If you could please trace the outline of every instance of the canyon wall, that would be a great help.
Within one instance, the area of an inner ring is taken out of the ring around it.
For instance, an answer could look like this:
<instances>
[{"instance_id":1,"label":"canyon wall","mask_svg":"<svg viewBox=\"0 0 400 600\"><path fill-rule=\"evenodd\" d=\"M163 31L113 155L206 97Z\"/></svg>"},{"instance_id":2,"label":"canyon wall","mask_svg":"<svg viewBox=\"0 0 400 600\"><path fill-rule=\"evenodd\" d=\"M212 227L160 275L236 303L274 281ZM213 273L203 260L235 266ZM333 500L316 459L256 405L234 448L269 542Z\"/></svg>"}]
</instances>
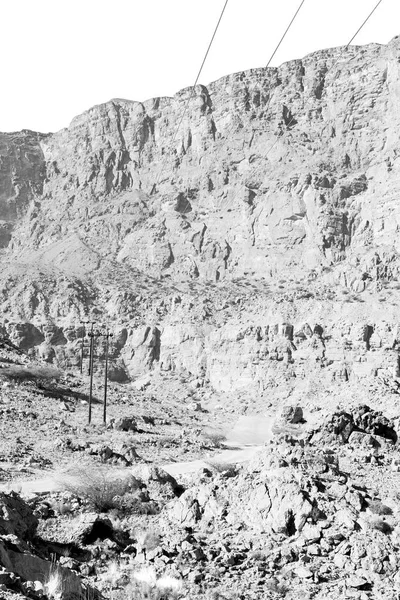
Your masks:
<instances>
[{"instance_id":1,"label":"canyon wall","mask_svg":"<svg viewBox=\"0 0 400 600\"><path fill-rule=\"evenodd\" d=\"M77 364L82 319L90 316L99 323L109 323L117 333L113 356L116 378L138 377L153 369L187 372L221 390L263 390L289 378L305 379L318 370L329 373L329 379L361 377L364 372L397 376L397 291L399 271L400 181L400 37L387 44L324 50L277 67L232 74L206 86L184 89L172 98L156 98L143 103L117 99L95 107L74 119L68 128L47 136L26 131L0 135L0 308L4 328L16 343L34 355L70 368Z\"/></svg>"}]
</instances>

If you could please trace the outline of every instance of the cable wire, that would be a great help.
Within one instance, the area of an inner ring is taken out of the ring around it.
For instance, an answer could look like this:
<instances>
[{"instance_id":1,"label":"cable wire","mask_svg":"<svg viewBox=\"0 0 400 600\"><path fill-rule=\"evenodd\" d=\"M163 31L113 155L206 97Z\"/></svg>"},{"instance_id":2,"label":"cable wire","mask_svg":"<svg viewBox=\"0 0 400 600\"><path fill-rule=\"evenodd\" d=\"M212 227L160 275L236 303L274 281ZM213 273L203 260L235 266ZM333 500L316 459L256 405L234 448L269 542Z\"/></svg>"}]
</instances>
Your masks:
<instances>
[{"instance_id":1,"label":"cable wire","mask_svg":"<svg viewBox=\"0 0 400 600\"><path fill-rule=\"evenodd\" d=\"M192 87L192 92L186 101L182 115L174 134L170 147L172 147L175 141L177 135L187 111L188 106L190 101L194 95L195 89L212 46L221 22L228 4L229 0L226 0L213 33L205 54L199 70L194 83ZM167 159L167 154L166 154L157 178L155 183L151 191L151 195L155 191L158 184L161 178Z\"/></svg>"},{"instance_id":2,"label":"cable wire","mask_svg":"<svg viewBox=\"0 0 400 600\"><path fill-rule=\"evenodd\" d=\"M378 2L370 13L356 32L350 40L347 45L346 48L349 46L358 34L361 31L372 15L376 10L379 6L383 0L379 0L379 2Z\"/></svg>"},{"instance_id":3,"label":"cable wire","mask_svg":"<svg viewBox=\"0 0 400 600\"><path fill-rule=\"evenodd\" d=\"M373 9L366 18L356 32L351 38L349 42L342 48L336 60L332 65L327 71L328 72L332 70L336 66L340 59L344 51L347 50L350 45L353 41L369 20L373 14L382 2L384 0L379 0ZM295 120L294 114L287 125L285 130L281 130L276 136L276 138L265 154L263 159L267 159L270 153L273 149L277 143L280 138L287 132ZM250 171L250 176L255 170L254 168L253 171ZM237 195L233 197L233 201L236 199Z\"/></svg>"},{"instance_id":4,"label":"cable wire","mask_svg":"<svg viewBox=\"0 0 400 600\"><path fill-rule=\"evenodd\" d=\"M301 9L305 1L306 0L302 0L302 1L293 17L285 31L278 44L272 54L266 66L266 69L270 64L271 62L279 48L287 34L292 25Z\"/></svg>"},{"instance_id":5,"label":"cable wire","mask_svg":"<svg viewBox=\"0 0 400 600\"><path fill-rule=\"evenodd\" d=\"M273 51L264 69L268 68L270 64L281 45L289 31L306 0L302 0L282 36L277 45ZM227 131L226 138L230 135L236 125L234 123L228 132ZM271 95L264 110L267 111L269 107L271 99ZM187 204L189 204L188 201L187 199Z\"/></svg>"}]
</instances>

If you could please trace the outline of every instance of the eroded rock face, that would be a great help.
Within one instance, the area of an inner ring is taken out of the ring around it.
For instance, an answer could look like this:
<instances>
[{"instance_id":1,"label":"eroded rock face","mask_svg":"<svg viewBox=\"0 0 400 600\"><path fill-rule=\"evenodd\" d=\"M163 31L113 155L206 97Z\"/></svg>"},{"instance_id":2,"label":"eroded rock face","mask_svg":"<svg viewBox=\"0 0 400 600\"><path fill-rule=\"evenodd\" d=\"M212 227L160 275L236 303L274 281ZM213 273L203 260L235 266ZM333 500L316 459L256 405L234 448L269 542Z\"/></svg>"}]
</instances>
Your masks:
<instances>
[{"instance_id":1,"label":"eroded rock face","mask_svg":"<svg viewBox=\"0 0 400 600\"><path fill-rule=\"evenodd\" d=\"M384 381L395 389L398 381L400 356L397 341L397 324L381 321L370 321L369 329L375 333L366 341L360 308L351 318L356 322L336 320L337 308L332 310L332 314L323 330L319 324L311 326L301 318L292 324L286 322L260 326L239 324L237 320L224 323L183 323L185 312L176 316L173 311L165 315L164 325L129 327L123 336L110 338L109 353L109 378L118 381L133 381L136 388L143 390L151 384L151 373L157 372L179 376L183 374L209 384L216 390L223 392L252 390L260 395L280 385L288 390L314 382L318 385L323 383L324 389L370 380ZM8 323L5 328L14 344L36 357L66 369L79 367L83 340L83 369L88 370L89 340L81 326L59 327L28 323ZM104 368L105 346L103 337L96 340L96 371L100 374ZM370 422L371 433L383 434L385 424ZM293 332L293 341L285 335L288 330ZM365 306L366 319L370 306ZM299 314L302 309L301 304L297 309ZM265 319L265 313L258 318ZM373 342L379 338L379 344Z\"/></svg>"},{"instance_id":2,"label":"eroded rock face","mask_svg":"<svg viewBox=\"0 0 400 600\"><path fill-rule=\"evenodd\" d=\"M189 103L187 113L175 138L176 127L191 90L182 90L173 98L159 98L142 103L117 99L95 107L74 119L69 127L51 135L3 134L3 191L0 201L5 217L15 219L22 215L8 207L12 198L22 198L22 214L28 207L32 187L36 197L12 243L18 250L53 248L53 259L63 265L71 260L62 253L66 243L79 257L85 256L88 270L99 253L156 275L166 271L186 277L216 280L237 273L276 274L286 266L308 269L342 262L353 256L352 267L341 274L354 289L362 288L376 272L385 268L398 251L396 238L397 214L395 199L399 189L397 157L400 120L397 109L399 93L399 41L397 37L387 46L325 50L275 68L257 69L221 78L207 87L199 85ZM372 245L379 248L378 254L365 252Z\"/></svg>"},{"instance_id":3,"label":"eroded rock face","mask_svg":"<svg viewBox=\"0 0 400 600\"><path fill-rule=\"evenodd\" d=\"M0 248L5 248L9 245L15 225L19 222L29 208L33 214L40 205L35 201L43 192L43 184L46 172L44 156L40 143L47 136L25 130L19 133L0 134Z\"/></svg>"},{"instance_id":4,"label":"eroded rock face","mask_svg":"<svg viewBox=\"0 0 400 600\"><path fill-rule=\"evenodd\" d=\"M190 488L170 504L165 512L166 521L180 527L220 527L224 522L236 527L245 526L254 532L281 534L288 537L301 534L307 522L317 523L319 519L316 501L306 492L308 483L300 482L293 469L288 467L287 462L283 468L278 466L278 461L271 460L272 452L269 448L269 455L260 455L259 464L253 464L242 473L235 477ZM326 460L323 465L328 469Z\"/></svg>"},{"instance_id":5,"label":"eroded rock face","mask_svg":"<svg viewBox=\"0 0 400 600\"><path fill-rule=\"evenodd\" d=\"M8 575L13 574L22 579L19 584L10 586L15 588L22 587L21 592L24 588L24 582L40 582L42 590L54 572L54 566L52 562L43 559L29 552L16 551L15 545L6 541L0 540L0 563ZM72 571L57 565L57 571L62 581L63 597L67 600L79 600L84 592L80 578Z\"/></svg>"},{"instance_id":6,"label":"eroded rock face","mask_svg":"<svg viewBox=\"0 0 400 600\"><path fill-rule=\"evenodd\" d=\"M5 535L12 534L24 540L30 539L35 533L37 527L38 521L30 507L14 492L7 494L0 491L0 535Z\"/></svg>"},{"instance_id":7,"label":"eroded rock face","mask_svg":"<svg viewBox=\"0 0 400 600\"><path fill-rule=\"evenodd\" d=\"M294 424L302 422L303 418L303 411L300 406L286 405L282 409L280 414L278 418L278 422L280 421L287 424Z\"/></svg>"},{"instance_id":8,"label":"eroded rock face","mask_svg":"<svg viewBox=\"0 0 400 600\"><path fill-rule=\"evenodd\" d=\"M81 320L93 315L96 321L113 322L116 335L111 345L110 370L116 380L134 379L154 370L187 373L208 382L221 392L251 389L261 392L272 386L310 379L323 371L325 379L339 386L352 380L383 375L395 380L400 374L397 304L385 301L388 285L393 296L399 275L398 235L399 155L400 38L388 44L320 51L277 68L259 69L231 75L206 86L183 90L173 98L159 98L144 103L115 99L75 118L67 129L46 136L28 132L1 135L0 244L9 249L1 259L0 302L6 330L16 344L40 358L67 368L79 367ZM177 133L176 128L189 97L188 109Z\"/></svg>"},{"instance_id":9,"label":"eroded rock face","mask_svg":"<svg viewBox=\"0 0 400 600\"><path fill-rule=\"evenodd\" d=\"M29 546L26 542L32 542L37 530L38 520L30 506L14 492L8 494L0 492L0 566L3 571L3 578L2 582L7 584L15 590L23 591L27 582L39 582L43 590L54 571L54 563L35 554L33 542ZM83 588L80 578L72 571L57 565L57 571L63 586L63 596L68 600L77 600L83 594Z\"/></svg>"}]
</instances>

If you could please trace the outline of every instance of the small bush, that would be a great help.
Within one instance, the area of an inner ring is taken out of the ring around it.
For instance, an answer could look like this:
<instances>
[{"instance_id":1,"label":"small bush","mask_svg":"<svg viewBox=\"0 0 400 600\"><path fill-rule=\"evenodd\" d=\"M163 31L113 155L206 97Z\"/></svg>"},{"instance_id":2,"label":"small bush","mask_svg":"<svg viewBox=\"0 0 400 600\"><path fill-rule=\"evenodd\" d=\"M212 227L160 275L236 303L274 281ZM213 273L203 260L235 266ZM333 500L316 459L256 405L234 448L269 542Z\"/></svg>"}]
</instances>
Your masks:
<instances>
[{"instance_id":1,"label":"small bush","mask_svg":"<svg viewBox=\"0 0 400 600\"><path fill-rule=\"evenodd\" d=\"M387 522L383 519L376 518L372 520L371 520L370 524L371 528L379 531L385 534L386 534L392 533L393 529L392 525Z\"/></svg>"},{"instance_id":2,"label":"small bush","mask_svg":"<svg viewBox=\"0 0 400 600\"><path fill-rule=\"evenodd\" d=\"M167 575L157 578L155 571L151 568L144 568L140 571L134 572L132 578L132 587L128 596L132 598L148 598L151 600L170 600L178 598L183 595L183 589L181 580Z\"/></svg>"},{"instance_id":3,"label":"small bush","mask_svg":"<svg viewBox=\"0 0 400 600\"><path fill-rule=\"evenodd\" d=\"M383 515L391 515L393 514L393 510L388 506L379 501L376 501L372 500L368 502L368 507L371 512L376 515L382 516Z\"/></svg>"},{"instance_id":4,"label":"small bush","mask_svg":"<svg viewBox=\"0 0 400 600\"><path fill-rule=\"evenodd\" d=\"M63 591L64 584L63 579L61 573L54 568L49 575L44 587L46 595L52 600L61 600L63 596Z\"/></svg>"},{"instance_id":5,"label":"small bush","mask_svg":"<svg viewBox=\"0 0 400 600\"><path fill-rule=\"evenodd\" d=\"M222 431L214 429L206 429L202 431L202 436L205 441L212 444L215 448L219 448L223 446L223 442L226 440L226 436Z\"/></svg>"},{"instance_id":6,"label":"small bush","mask_svg":"<svg viewBox=\"0 0 400 600\"><path fill-rule=\"evenodd\" d=\"M46 580L44 584L44 589L46 596L49 600L63 600L64 598L81 597L82 591L83 591L79 580L72 572L68 573L65 569L59 569L56 565L52 565L49 572Z\"/></svg>"},{"instance_id":7,"label":"small bush","mask_svg":"<svg viewBox=\"0 0 400 600\"><path fill-rule=\"evenodd\" d=\"M276 579L272 577L272 578L266 581L265 586L267 590L271 592L280 597L286 597L288 590L288 589L285 585L281 583Z\"/></svg>"},{"instance_id":8,"label":"small bush","mask_svg":"<svg viewBox=\"0 0 400 600\"><path fill-rule=\"evenodd\" d=\"M65 490L86 501L90 507L100 512L106 512L111 509L116 508L121 508L122 500L126 494L130 493L135 490L139 489L140 483L137 479L131 476L120 478L116 477L110 469L89 466L86 468L82 467L72 472L68 473L62 483Z\"/></svg>"},{"instance_id":9,"label":"small bush","mask_svg":"<svg viewBox=\"0 0 400 600\"><path fill-rule=\"evenodd\" d=\"M163 435L156 441L157 449L159 450L162 448L173 448L179 446L180 444L179 440L172 436Z\"/></svg>"},{"instance_id":10,"label":"small bush","mask_svg":"<svg viewBox=\"0 0 400 600\"><path fill-rule=\"evenodd\" d=\"M147 551L151 551L157 548L161 543L161 535L159 531L150 527L145 529L139 529L134 531L133 534L136 539L138 544Z\"/></svg>"}]
</instances>

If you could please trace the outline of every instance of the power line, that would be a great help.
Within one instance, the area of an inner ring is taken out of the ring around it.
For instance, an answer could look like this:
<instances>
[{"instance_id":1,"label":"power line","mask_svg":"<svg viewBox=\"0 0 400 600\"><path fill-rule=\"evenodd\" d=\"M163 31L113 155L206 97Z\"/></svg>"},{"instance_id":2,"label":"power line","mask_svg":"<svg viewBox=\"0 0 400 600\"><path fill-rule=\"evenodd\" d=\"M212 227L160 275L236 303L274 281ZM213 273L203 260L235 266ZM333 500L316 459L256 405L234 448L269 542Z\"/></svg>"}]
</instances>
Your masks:
<instances>
[{"instance_id":1,"label":"power line","mask_svg":"<svg viewBox=\"0 0 400 600\"><path fill-rule=\"evenodd\" d=\"M351 38L349 42L342 48L336 60L327 71L327 72L331 71L336 66L340 59L344 51L347 50L350 45L358 34L363 28L369 20L373 14L382 2L384 0L379 0L373 9L366 18L356 32ZM292 115L291 119L286 125L286 129L279 132L276 136L275 140L269 148L264 156L264 159L267 159L270 153L273 149L277 143L280 138L289 130L290 126L294 123L295 119L295 115ZM233 199L233 203L237 197L237 193ZM254 168L252 172L251 170L249 175L255 172Z\"/></svg>"},{"instance_id":2,"label":"power line","mask_svg":"<svg viewBox=\"0 0 400 600\"><path fill-rule=\"evenodd\" d=\"M358 34L361 31L372 15L376 10L379 6L383 0L379 0L379 1L375 6L373 9L366 18L362 24L350 40L347 45L346 48L349 46Z\"/></svg>"},{"instance_id":3,"label":"power line","mask_svg":"<svg viewBox=\"0 0 400 600\"><path fill-rule=\"evenodd\" d=\"M186 101L182 115L174 134L170 147L172 147L175 141L177 135L187 111L188 106L191 99L193 98L196 86L200 77L201 73L210 51L224 14L229 1L230 0L225 0L225 3L221 12L217 23L203 59L199 70L192 88L192 92ZM155 183L151 191L151 195L154 192L161 178L167 159L167 154L166 154L157 178Z\"/></svg>"},{"instance_id":4,"label":"power line","mask_svg":"<svg viewBox=\"0 0 400 600\"><path fill-rule=\"evenodd\" d=\"M357 30L348 43L343 47L336 60L333 64L328 71L333 69L337 65L344 51L347 50L351 43L362 29L383 0L379 0L372 11L369 14L362 24ZM288 131L290 127L293 123L295 119L294 114L286 126L286 130L280 131L276 138L274 142L268 150L265 156L266 159L269 154L275 146L280 137L284 135L285 131Z\"/></svg>"},{"instance_id":5,"label":"power line","mask_svg":"<svg viewBox=\"0 0 400 600\"><path fill-rule=\"evenodd\" d=\"M277 45L273 51L264 69L268 68L271 62L284 40L295 20L306 0L302 0L296 11L293 16L285 30L282 36ZM270 104L271 98L270 94L265 110L268 110ZM228 137L235 127L234 123L226 135ZM187 202L186 208L189 204L188 199L186 199L186 204Z\"/></svg>"},{"instance_id":6,"label":"power line","mask_svg":"<svg viewBox=\"0 0 400 600\"><path fill-rule=\"evenodd\" d=\"M302 1L294 15L276 47L271 56L266 66L267 67L269 66L272 60L279 48L287 34L292 25L301 9L305 1L306 0L302 0Z\"/></svg>"},{"instance_id":7,"label":"power line","mask_svg":"<svg viewBox=\"0 0 400 600\"><path fill-rule=\"evenodd\" d=\"M198 73L193 87L195 87L197 84L203 68L209 53L215 37L227 6L229 0L226 0L218 21L216 26L209 44L205 55Z\"/></svg>"}]
</instances>

